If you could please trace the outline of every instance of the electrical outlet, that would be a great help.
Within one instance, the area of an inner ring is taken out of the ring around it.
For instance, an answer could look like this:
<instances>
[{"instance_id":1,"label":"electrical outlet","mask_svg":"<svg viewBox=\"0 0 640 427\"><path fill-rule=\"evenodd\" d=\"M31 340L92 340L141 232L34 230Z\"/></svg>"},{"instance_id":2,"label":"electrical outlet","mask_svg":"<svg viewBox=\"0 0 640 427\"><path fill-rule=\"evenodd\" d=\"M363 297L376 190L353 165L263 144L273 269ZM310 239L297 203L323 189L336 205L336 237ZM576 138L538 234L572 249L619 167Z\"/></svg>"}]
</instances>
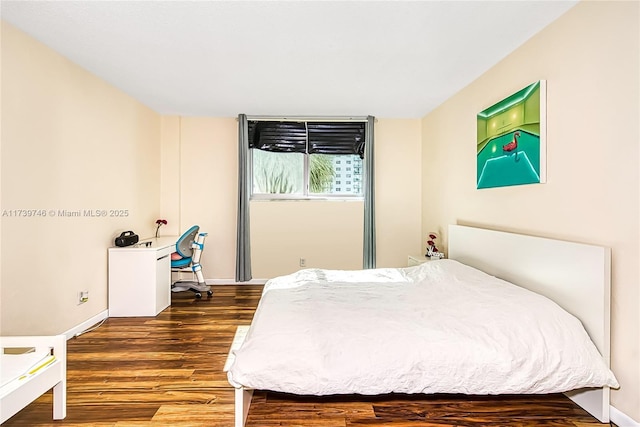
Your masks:
<instances>
[{"instance_id":1,"label":"electrical outlet","mask_svg":"<svg viewBox=\"0 0 640 427\"><path fill-rule=\"evenodd\" d=\"M82 304L88 301L89 299L89 291L87 290L83 290L85 291L79 291L78 296L78 304Z\"/></svg>"},{"instance_id":2,"label":"electrical outlet","mask_svg":"<svg viewBox=\"0 0 640 427\"><path fill-rule=\"evenodd\" d=\"M304 258L300 258L299 263L300 267L305 267L306 265L306 259Z\"/></svg>"}]
</instances>

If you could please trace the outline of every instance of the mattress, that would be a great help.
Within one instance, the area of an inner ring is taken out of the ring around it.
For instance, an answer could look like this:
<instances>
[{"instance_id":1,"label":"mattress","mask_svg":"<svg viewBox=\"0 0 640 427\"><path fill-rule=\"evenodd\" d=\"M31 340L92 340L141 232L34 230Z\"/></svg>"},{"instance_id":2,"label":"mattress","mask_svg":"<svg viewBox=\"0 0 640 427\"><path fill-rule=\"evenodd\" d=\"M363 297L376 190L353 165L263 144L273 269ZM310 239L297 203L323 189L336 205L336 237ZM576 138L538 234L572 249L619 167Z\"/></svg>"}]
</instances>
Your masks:
<instances>
[{"instance_id":1,"label":"mattress","mask_svg":"<svg viewBox=\"0 0 640 427\"><path fill-rule=\"evenodd\" d=\"M496 278L453 260L439 260L408 268L349 271L309 269L268 281L243 345L234 352L235 359L228 372L228 380L236 387L312 395L412 393L515 394L552 393L588 387L618 387L617 381L578 320L547 298Z\"/></svg>"}]
</instances>

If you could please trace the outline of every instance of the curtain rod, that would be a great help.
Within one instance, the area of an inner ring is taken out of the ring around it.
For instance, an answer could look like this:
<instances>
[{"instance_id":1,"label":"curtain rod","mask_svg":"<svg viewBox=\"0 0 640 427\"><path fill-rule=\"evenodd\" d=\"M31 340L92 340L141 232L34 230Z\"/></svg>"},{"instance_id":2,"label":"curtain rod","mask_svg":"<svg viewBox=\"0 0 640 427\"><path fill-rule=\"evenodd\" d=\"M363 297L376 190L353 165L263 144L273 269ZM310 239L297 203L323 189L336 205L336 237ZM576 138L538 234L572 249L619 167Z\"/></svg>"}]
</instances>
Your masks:
<instances>
[{"instance_id":1,"label":"curtain rod","mask_svg":"<svg viewBox=\"0 0 640 427\"><path fill-rule=\"evenodd\" d=\"M329 121L362 122L367 122L367 116L269 116L251 115L247 115L247 120L272 121Z\"/></svg>"}]
</instances>

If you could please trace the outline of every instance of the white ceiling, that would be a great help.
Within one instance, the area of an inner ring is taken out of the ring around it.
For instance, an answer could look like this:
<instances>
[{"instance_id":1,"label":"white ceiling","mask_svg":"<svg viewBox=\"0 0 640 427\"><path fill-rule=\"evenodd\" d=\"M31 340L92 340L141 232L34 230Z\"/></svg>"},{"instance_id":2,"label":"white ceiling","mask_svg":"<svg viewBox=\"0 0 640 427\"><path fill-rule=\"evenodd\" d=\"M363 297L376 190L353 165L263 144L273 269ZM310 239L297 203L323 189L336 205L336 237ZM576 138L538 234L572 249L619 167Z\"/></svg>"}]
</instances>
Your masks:
<instances>
[{"instance_id":1,"label":"white ceiling","mask_svg":"<svg viewBox=\"0 0 640 427\"><path fill-rule=\"evenodd\" d=\"M574 5L578 1L178 1L1 1L2 18L162 114L229 117L242 113L253 115L346 115L411 118L422 117L476 78Z\"/></svg>"}]
</instances>

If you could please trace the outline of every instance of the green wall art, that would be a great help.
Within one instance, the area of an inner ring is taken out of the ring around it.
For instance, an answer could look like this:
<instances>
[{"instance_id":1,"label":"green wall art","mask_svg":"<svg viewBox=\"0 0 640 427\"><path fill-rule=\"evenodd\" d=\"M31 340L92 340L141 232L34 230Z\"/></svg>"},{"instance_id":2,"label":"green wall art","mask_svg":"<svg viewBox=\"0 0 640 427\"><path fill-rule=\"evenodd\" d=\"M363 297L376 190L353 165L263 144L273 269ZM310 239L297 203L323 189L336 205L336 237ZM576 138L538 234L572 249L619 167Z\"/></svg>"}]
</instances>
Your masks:
<instances>
[{"instance_id":1,"label":"green wall art","mask_svg":"<svg viewBox=\"0 0 640 427\"><path fill-rule=\"evenodd\" d=\"M546 80L540 80L518 91L480 112L477 116L477 189L539 183L546 183Z\"/></svg>"}]
</instances>

